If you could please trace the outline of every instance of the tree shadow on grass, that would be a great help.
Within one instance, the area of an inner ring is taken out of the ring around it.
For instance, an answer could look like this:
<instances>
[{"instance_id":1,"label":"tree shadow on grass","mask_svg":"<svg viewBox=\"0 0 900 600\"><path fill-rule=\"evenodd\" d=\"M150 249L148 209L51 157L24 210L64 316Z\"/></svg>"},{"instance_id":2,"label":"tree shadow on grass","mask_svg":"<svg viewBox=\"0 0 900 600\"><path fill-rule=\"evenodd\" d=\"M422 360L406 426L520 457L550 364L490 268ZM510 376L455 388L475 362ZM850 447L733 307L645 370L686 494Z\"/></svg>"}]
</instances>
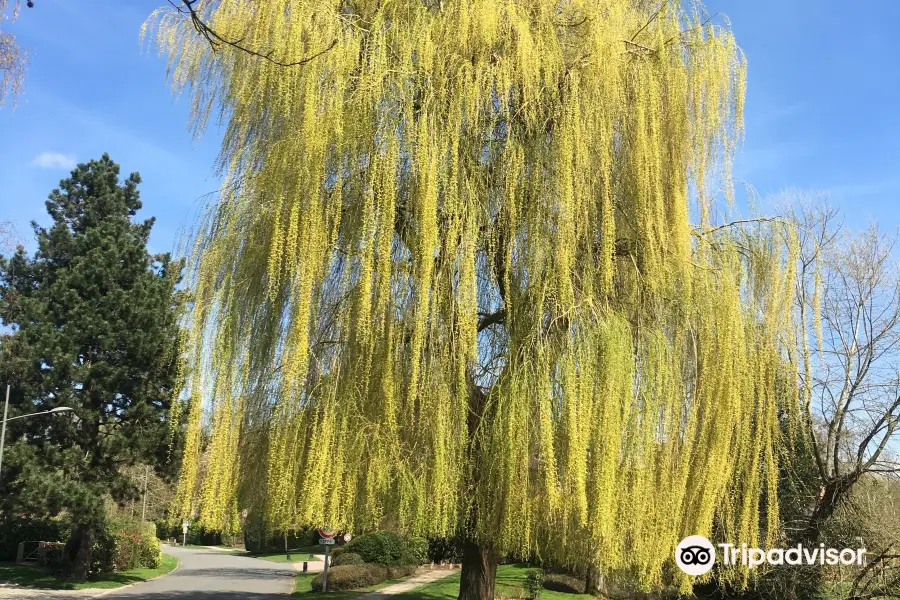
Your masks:
<instances>
[{"instance_id":1,"label":"tree shadow on grass","mask_svg":"<svg viewBox=\"0 0 900 600\"><path fill-rule=\"evenodd\" d=\"M122 572L114 572L98 574L89 578L87 582L77 584L62 577L48 568L36 565L23 565L11 563L0 563L0 582L35 589L66 590L93 589L108 589L145 581L150 576L155 576L163 573L155 573L148 569L140 569L148 573Z\"/></svg>"},{"instance_id":2,"label":"tree shadow on grass","mask_svg":"<svg viewBox=\"0 0 900 600\"><path fill-rule=\"evenodd\" d=\"M0 564L0 582L8 583L20 586L49 589L76 589L73 583L58 578L53 573L43 567L32 565L21 565L10 563Z\"/></svg>"}]
</instances>

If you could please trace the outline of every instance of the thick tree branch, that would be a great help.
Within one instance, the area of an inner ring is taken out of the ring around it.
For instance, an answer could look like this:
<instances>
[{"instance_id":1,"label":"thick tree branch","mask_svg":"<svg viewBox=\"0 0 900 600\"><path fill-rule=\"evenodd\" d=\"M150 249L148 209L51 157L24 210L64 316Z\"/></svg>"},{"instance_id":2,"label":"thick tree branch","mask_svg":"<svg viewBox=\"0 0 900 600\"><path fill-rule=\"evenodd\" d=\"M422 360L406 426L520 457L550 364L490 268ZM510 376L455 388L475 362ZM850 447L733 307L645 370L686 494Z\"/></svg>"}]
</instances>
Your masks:
<instances>
[{"instance_id":1,"label":"thick tree branch","mask_svg":"<svg viewBox=\"0 0 900 600\"><path fill-rule=\"evenodd\" d=\"M500 309L492 313L480 316L478 327L478 332L480 332L495 324L501 323L505 322L506 314L506 309Z\"/></svg>"},{"instance_id":2,"label":"thick tree branch","mask_svg":"<svg viewBox=\"0 0 900 600\"><path fill-rule=\"evenodd\" d=\"M261 58L279 66L286 67L301 66L328 52L337 45L337 39L333 40L328 46L313 54L296 61L286 62L272 57L276 50L272 49L265 53L250 48L242 44L243 38L235 40L228 40L223 37L205 23L199 15L194 6L199 0L183 0L180 5L175 3L174 0L168 0L169 4L178 12L189 16L196 31L205 37L214 51L218 50L220 45L226 45L253 56Z\"/></svg>"}]
</instances>

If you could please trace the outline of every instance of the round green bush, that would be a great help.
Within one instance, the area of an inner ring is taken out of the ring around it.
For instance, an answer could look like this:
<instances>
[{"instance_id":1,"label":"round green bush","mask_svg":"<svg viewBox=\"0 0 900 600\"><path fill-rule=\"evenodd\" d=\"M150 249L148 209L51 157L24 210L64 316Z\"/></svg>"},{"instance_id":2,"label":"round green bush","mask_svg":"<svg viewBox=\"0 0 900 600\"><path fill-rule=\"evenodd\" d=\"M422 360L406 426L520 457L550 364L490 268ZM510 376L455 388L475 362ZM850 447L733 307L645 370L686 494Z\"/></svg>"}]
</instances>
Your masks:
<instances>
[{"instance_id":1,"label":"round green bush","mask_svg":"<svg viewBox=\"0 0 900 600\"><path fill-rule=\"evenodd\" d=\"M363 534L353 539L345 545L346 551L355 553L361 556L366 563L373 563L388 566L394 566L402 564L406 545L399 535L390 531L378 531L370 533Z\"/></svg>"},{"instance_id":2,"label":"round green bush","mask_svg":"<svg viewBox=\"0 0 900 600\"><path fill-rule=\"evenodd\" d=\"M334 564L335 560L344 553L346 552L346 548L343 546L336 546L329 551L329 553L331 564Z\"/></svg>"},{"instance_id":3,"label":"round green bush","mask_svg":"<svg viewBox=\"0 0 900 600\"><path fill-rule=\"evenodd\" d=\"M376 585L387 580L389 576L388 569L382 565L372 564L361 564L357 565L346 565L330 568L328 574L328 591L347 591ZM311 590L315 592L322 591L323 574L319 572L311 581Z\"/></svg>"},{"instance_id":4,"label":"round green bush","mask_svg":"<svg viewBox=\"0 0 900 600\"><path fill-rule=\"evenodd\" d=\"M331 565L335 566L364 564L365 562L361 556L353 552L343 552L331 560Z\"/></svg>"}]
</instances>

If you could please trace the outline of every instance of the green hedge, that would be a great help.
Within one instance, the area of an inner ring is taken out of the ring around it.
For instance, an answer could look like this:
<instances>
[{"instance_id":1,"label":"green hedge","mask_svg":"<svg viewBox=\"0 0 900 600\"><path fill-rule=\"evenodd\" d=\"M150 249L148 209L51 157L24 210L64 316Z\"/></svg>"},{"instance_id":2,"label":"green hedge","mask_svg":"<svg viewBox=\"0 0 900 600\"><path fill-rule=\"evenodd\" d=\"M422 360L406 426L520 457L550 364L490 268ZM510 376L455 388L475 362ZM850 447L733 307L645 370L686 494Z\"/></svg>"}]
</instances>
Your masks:
<instances>
[{"instance_id":1,"label":"green hedge","mask_svg":"<svg viewBox=\"0 0 900 600\"><path fill-rule=\"evenodd\" d=\"M405 544L401 560L401 564L406 565L421 565L429 561L428 558L429 543L427 539L419 537L409 537L404 540Z\"/></svg>"},{"instance_id":2,"label":"green hedge","mask_svg":"<svg viewBox=\"0 0 900 600\"><path fill-rule=\"evenodd\" d=\"M357 589L376 585L385 581L389 578L389 571L386 566L374 564L336 566L328 570L328 591L343 591ZM311 582L312 591L322 591L323 574L321 573L313 578Z\"/></svg>"},{"instance_id":3,"label":"green hedge","mask_svg":"<svg viewBox=\"0 0 900 600\"><path fill-rule=\"evenodd\" d=\"M392 531L379 531L363 534L353 539L345 545L346 551L360 555L364 562L378 564L386 566L413 565L420 565L426 562L428 553L428 542L423 538L414 537L405 538Z\"/></svg>"},{"instance_id":4,"label":"green hedge","mask_svg":"<svg viewBox=\"0 0 900 600\"><path fill-rule=\"evenodd\" d=\"M390 531L379 531L360 535L346 544L346 550L360 555L366 563L373 563L383 565L399 565L403 556L404 546L402 539L398 534Z\"/></svg>"}]
</instances>

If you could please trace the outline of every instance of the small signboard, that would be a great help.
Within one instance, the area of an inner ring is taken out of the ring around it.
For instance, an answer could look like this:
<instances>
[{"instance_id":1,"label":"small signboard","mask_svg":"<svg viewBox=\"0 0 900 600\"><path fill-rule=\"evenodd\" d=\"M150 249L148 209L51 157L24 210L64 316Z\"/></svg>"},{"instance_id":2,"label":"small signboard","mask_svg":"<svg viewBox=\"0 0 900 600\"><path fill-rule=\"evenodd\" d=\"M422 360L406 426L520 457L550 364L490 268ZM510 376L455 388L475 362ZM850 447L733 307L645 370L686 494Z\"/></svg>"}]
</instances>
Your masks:
<instances>
[{"instance_id":1,"label":"small signboard","mask_svg":"<svg viewBox=\"0 0 900 600\"><path fill-rule=\"evenodd\" d=\"M189 522L185 521L186 522L183 522L182 530L183 528L183 533L187 533L188 532Z\"/></svg>"},{"instance_id":2,"label":"small signboard","mask_svg":"<svg viewBox=\"0 0 900 600\"><path fill-rule=\"evenodd\" d=\"M345 533L343 536L343 538L344 542L348 542L351 541L352 537L349 533Z\"/></svg>"},{"instance_id":3,"label":"small signboard","mask_svg":"<svg viewBox=\"0 0 900 600\"><path fill-rule=\"evenodd\" d=\"M335 543L335 539L331 538L320 538L319 540L319 544L324 545L334 545Z\"/></svg>"}]
</instances>

